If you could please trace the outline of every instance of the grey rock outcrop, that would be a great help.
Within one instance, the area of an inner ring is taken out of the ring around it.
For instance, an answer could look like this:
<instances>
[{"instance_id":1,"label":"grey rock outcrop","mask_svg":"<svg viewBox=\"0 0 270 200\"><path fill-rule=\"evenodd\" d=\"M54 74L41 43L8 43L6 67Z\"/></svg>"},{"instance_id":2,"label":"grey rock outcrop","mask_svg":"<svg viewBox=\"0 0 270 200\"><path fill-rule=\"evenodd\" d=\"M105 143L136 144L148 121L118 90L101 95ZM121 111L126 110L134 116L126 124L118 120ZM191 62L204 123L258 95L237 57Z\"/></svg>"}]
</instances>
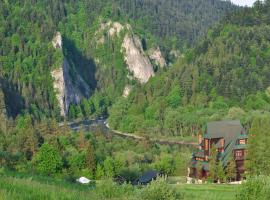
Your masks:
<instances>
[{"instance_id":1,"label":"grey rock outcrop","mask_svg":"<svg viewBox=\"0 0 270 200\"><path fill-rule=\"evenodd\" d=\"M136 36L130 34L126 34L122 45L124 57L126 63L129 70L133 77L139 81L141 83L146 83L153 75L154 77L154 72L153 67L148 57L144 53L140 39Z\"/></svg>"},{"instance_id":2,"label":"grey rock outcrop","mask_svg":"<svg viewBox=\"0 0 270 200\"><path fill-rule=\"evenodd\" d=\"M52 71L51 74L54 80L53 84L54 88L61 112L61 116L66 116L68 113L68 111L70 104L75 103L73 104L78 104L82 99L86 97L86 98L90 96L90 89L83 79L77 72L73 70L72 73L74 73L73 80L70 75L71 71L70 66L67 59L65 58L64 57L63 64L59 68ZM61 34L57 33L55 38L53 40L53 44L55 48L62 48L62 41Z\"/></svg>"},{"instance_id":3,"label":"grey rock outcrop","mask_svg":"<svg viewBox=\"0 0 270 200\"><path fill-rule=\"evenodd\" d=\"M157 48L153 49L155 48L149 50L149 55L150 59L154 61L156 65L161 66L159 67L164 68L166 66L166 62L161 52L159 47Z\"/></svg>"}]
</instances>

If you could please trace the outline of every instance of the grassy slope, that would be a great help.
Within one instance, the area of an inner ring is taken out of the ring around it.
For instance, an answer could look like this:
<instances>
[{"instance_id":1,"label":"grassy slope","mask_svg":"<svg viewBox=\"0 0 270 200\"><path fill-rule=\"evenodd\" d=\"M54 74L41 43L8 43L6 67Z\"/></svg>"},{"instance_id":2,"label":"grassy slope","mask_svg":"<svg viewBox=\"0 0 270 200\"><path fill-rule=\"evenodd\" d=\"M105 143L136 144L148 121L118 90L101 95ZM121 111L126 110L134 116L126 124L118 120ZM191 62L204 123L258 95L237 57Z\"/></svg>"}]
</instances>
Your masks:
<instances>
[{"instance_id":1,"label":"grassy slope","mask_svg":"<svg viewBox=\"0 0 270 200\"><path fill-rule=\"evenodd\" d=\"M64 182L59 182L48 179L42 179L34 177L34 178L2 176L0 179L0 200L18 199L23 200L30 200L34 199L43 200L78 199L90 199L94 200L103 198L99 194L99 187L97 184L97 189L93 190L91 187L76 185L78 184L71 184ZM185 194L186 200L194 200L198 199L203 200L205 199L210 200L229 200L234 199L234 197L236 190L235 186L225 185L186 185L172 185L172 187L175 187ZM135 188L134 193L129 193L130 196L128 198L123 192L123 199L133 199L136 192L141 192L136 190Z\"/></svg>"}]
</instances>

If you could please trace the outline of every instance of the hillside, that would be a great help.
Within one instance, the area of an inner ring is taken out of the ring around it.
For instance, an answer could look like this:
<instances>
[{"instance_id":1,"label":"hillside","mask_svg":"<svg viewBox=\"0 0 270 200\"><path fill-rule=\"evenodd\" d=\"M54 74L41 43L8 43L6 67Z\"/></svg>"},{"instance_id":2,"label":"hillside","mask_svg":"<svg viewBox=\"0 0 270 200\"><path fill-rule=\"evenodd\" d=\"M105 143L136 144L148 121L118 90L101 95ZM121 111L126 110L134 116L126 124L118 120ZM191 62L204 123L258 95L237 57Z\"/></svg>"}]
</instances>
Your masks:
<instances>
[{"instance_id":1,"label":"hillside","mask_svg":"<svg viewBox=\"0 0 270 200\"><path fill-rule=\"evenodd\" d=\"M187 185L183 184L179 185L168 184L163 182L159 183L155 183L145 188L134 187L127 185L119 186L110 181L98 181L94 186L80 185L50 178L44 178L37 176L24 176L20 174L16 176L1 176L0 185L1 185L0 192L1 198L4 200L14 199L31 200L33 199L48 200L66 199L71 200L86 200L90 198L94 200L108 199L129 200L139 200L144 199L155 200L161 196L165 199L178 199L189 200L201 198L203 200L214 200L218 199L223 200L228 200L235 199L236 191L235 186L231 185L216 185L212 184L202 185Z\"/></svg>"},{"instance_id":2,"label":"hillside","mask_svg":"<svg viewBox=\"0 0 270 200\"><path fill-rule=\"evenodd\" d=\"M23 113L29 113L36 119L47 117L59 118L65 115L74 118L85 116L107 114L107 108L124 92L126 96L133 86L141 82L135 79L129 78L128 74L136 74L139 68L135 70L127 65L147 66L147 78L137 73L140 79L146 82L150 76L161 70L157 62L164 64L172 59L168 52L172 47L176 50L190 45L205 32L208 27L219 19L229 10L237 8L226 2L206 0L200 3L196 1L182 1L175 5L172 0L165 6L159 0L152 1L144 0L123 2L119 0L111 1L105 0L101 1L87 0L75 1L71 0L41 1L13 1L5 0L0 6L1 17L0 22L0 39L2 43L0 50L0 82L4 95L5 109L8 115L14 117ZM135 60L130 60L123 50L123 45L124 38L129 47L137 47ZM115 37L107 32L116 28L118 33L119 24L121 33ZM58 35L61 40L59 47L55 46L52 41ZM174 34L177 38L164 40L164 38L170 38ZM82 106L74 106L80 102L83 102ZM125 37L128 32L129 37ZM102 39L102 44L98 42Z\"/></svg>"},{"instance_id":3,"label":"hillside","mask_svg":"<svg viewBox=\"0 0 270 200\"><path fill-rule=\"evenodd\" d=\"M269 33L270 29L269 14L269 0L263 4L257 3L254 8L246 8L227 17L221 22L209 30L207 36L193 48L188 51L174 66L162 74L157 76L145 85L137 89L130 95L128 99L120 99L112 108L110 112L110 125L114 128L129 132L137 132L168 135L177 135L186 136L194 133L209 120L230 119L240 118L244 124L248 125L253 116L264 112L269 113L270 109L270 97L269 93L270 79L270 50Z\"/></svg>"}]
</instances>

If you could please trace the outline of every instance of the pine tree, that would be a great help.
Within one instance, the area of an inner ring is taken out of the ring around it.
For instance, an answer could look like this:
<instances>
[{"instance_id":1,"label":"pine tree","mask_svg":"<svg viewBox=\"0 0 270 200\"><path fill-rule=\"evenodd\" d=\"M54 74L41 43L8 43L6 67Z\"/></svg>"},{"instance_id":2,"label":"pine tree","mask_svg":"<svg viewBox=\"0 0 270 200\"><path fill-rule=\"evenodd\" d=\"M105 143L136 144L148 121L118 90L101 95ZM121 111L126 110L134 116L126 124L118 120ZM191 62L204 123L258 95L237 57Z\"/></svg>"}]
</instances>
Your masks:
<instances>
[{"instance_id":1,"label":"pine tree","mask_svg":"<svg viewBox=\"0 0 270 200\"><path fill-rule=\"evenodd\" d=\"M86 150L86 167L93 173L95 172L96 168L96 162L94 150L93 146L91 142L89 142Z\"/></svg>"},{"instance_id":2,"label":"pine tree","mask_svg":"<svg viewBox=\"0 0 270 200\"><path fill-rule=\"evenodd\" d=\"M224 182L226 177L224 169L221 161L219 161L217 167L217 177L218 179L221 183Z\"/></svg>"},{"instance_id":3,"label":"pine tree","mask_svg":"<svg viewBox=\"0 0 270 200\"><path fill-rule=\"evenodd\" d=\"M85 136L84 129L83 127L80 127L78 134L79 138L78 136L78 140L77 143L78 149L82 150L85 149L85 148L87 144L87 142Z\"/></svg>"},{"instance_id":4,"label":"pine tree","mask_svg":"<svg viewBox=\"0 0 270 200\"><path fill-rule=\"evenodd\" d=\"M237 174L236 167L236 163L232 156L231 156L228 163L226 167L226 176L228 181L229 179L229 183L230 182L236 178L236 172Z\"/></svg>"},{"instance_id":5,"label":"pine tree","mask_svg":"<svg viewBox=\"0 0 270 200\"><path fill-rule=\"evenodd\" d=\"M209 177L212 181L216 181L217 177L218 162L216 161L218 161L217 158L218 152L216 148L214 147L212 147L210 151L211 154L209 158L209 170L210 174Z\"/></svg>"}]
</instances>

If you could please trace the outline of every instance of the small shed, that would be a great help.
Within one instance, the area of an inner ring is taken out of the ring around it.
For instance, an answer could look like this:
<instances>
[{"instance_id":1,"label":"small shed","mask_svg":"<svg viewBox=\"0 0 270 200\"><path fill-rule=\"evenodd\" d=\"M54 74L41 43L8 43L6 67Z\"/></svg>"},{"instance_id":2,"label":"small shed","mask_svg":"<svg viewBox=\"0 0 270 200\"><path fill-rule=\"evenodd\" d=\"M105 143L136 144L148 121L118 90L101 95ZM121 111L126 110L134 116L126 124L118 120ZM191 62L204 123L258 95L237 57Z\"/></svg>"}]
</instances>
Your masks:
<instances>
[{"instance_id":1,"label":"small shed","mask_svg":"<svg viewBox=\"0 0 270 200\"><path fill-rule=\"evenodd\" d=\"M154 180L155 180L161 175L158 171L152 170L150 170L142 174L142 176L138 178L138 179L133 182L133 185L146 185L153 181Z\"/></svg>"}]
</instances>

